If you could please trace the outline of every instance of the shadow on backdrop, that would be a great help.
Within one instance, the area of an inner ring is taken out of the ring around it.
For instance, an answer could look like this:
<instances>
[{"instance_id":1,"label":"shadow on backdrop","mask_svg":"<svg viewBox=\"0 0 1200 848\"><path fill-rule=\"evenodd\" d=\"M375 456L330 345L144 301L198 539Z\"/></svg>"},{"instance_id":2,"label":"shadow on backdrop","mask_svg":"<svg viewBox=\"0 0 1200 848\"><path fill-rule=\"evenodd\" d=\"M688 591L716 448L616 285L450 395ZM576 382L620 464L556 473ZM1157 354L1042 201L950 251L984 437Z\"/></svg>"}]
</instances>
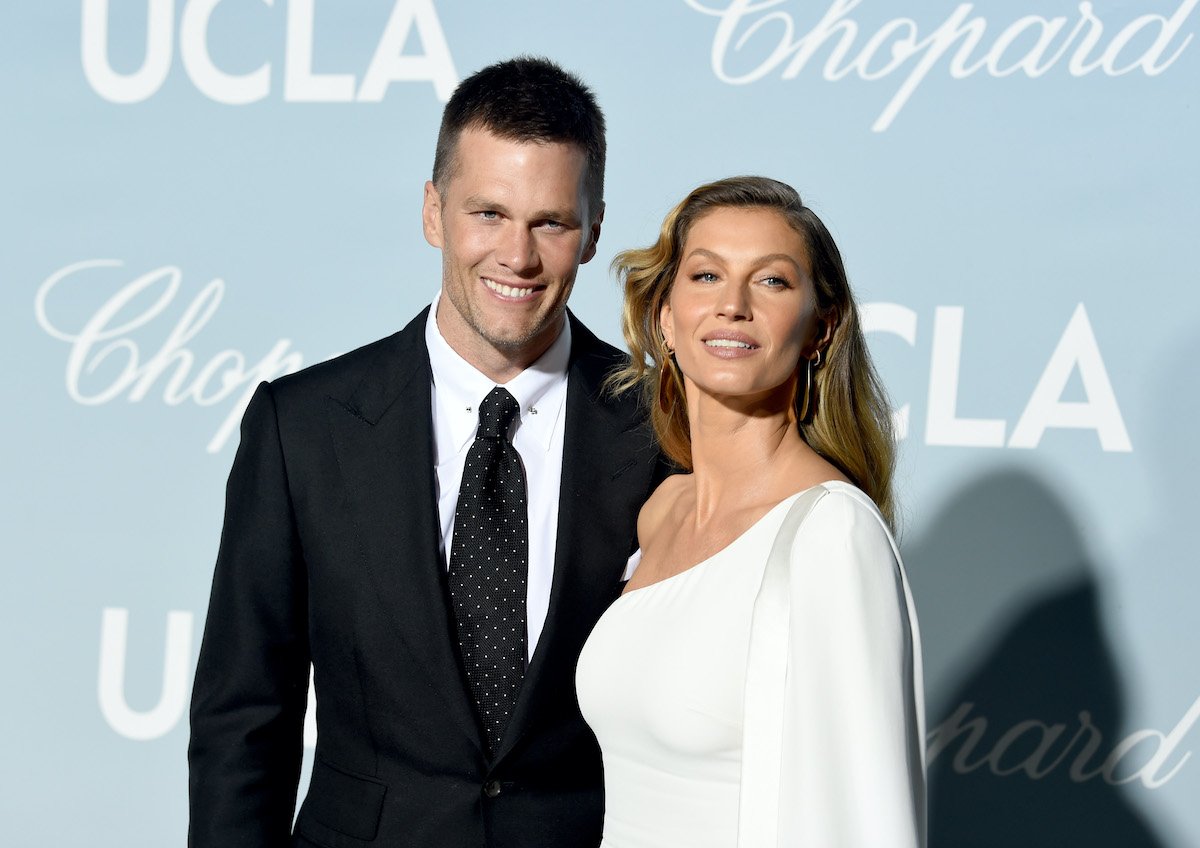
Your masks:
<instances>
[{"instance_id":1,"label":"shadow on backdrop","mask_svg":"<svg viewBox=\"0 0 1200 848\"><path fill-rule=\"evenodd\" d=\"M945 507L907 547L905 557L917 599L925 653L929 728L943 727L932 739L929 773L929 848L1063 848L1074 847L1166 848L1139 810L1099 771L1124 731L1121 680L1108 645L1098 607L1094 571L1074 519L1059 497L1033 474L1007 469L983 477L948 498Z\"/></svg>"}]
</instances>

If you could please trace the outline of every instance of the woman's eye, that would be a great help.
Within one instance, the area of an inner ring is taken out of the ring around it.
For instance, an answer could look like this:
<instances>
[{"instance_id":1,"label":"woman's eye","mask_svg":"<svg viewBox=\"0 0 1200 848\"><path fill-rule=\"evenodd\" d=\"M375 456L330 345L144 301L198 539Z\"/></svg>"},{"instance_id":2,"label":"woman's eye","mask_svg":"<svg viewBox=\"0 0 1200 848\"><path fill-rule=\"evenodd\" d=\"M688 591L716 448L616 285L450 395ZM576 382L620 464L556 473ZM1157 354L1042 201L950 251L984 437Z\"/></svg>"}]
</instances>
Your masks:
<instances>
[{"instance_id":1,"label":"woman's eye","mask_svg":"<svg viewBox=\"0 0 1200 848\"><path fill-rule=\"evenodd\" d=\"M791 288L791 283L786 278L775 276L770 276L763 279L762 282L769 287L778 288Z\"/></svg>"},{"instance_id":2,"label":"woman's eye","mask_svg":"<svg viewBox=\"0 0 1200 848\"><path fill-rule=\"evenodd\" d=\"M710 272L700 272L693 275L692 278L695 281L708 283L717 281L718 279L717 274Z\"/></svg>"}]
</instances>

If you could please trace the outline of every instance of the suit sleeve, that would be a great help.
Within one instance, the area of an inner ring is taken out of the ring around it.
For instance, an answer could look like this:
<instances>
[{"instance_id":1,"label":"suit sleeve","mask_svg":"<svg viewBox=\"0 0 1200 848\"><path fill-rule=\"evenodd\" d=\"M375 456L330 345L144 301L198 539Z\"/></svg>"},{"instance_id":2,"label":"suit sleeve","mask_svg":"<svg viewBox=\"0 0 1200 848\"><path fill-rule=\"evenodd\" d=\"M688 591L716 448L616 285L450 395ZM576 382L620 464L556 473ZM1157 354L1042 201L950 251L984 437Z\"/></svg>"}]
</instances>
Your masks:
<instances>
[{"instance_id":1,"label":"suit sleeve","mask_svg":"<svg viewBox=\"0 0 1200 848\"><path fill-rule=\"evenodd\" d=\"M779 808L779 846L843 846L849 848L917 848L924 845L925 815L924 725L919 636L911 597L890 537L872 504L854 494L834 491L822 497L798 531L791 552L789 657L787 670Z\"/></svg>"},{"instance_id":2,"label":"suit sleeve","mask_svg":"<svg viewBox=\"0 0 1200 848\"><path fill-rule=\"evenodd\" d=\"M240 443L228 481L224 522L191 702L191 736L189 748L189 847L210 848L283 846L289 843L303 748L303 725L310 666L306 620L306 577L295 525L272 388L262 382L243 416Z\"/></svg>"}]
</instances>

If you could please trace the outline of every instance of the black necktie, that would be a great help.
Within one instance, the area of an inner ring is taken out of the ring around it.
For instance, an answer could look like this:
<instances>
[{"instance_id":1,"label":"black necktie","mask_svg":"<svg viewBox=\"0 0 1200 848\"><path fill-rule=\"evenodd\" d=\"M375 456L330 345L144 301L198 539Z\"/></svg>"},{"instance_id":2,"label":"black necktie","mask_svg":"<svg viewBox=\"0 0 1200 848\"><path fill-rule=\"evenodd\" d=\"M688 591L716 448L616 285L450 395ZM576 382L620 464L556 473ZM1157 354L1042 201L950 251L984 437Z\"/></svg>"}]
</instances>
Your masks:
<instances>
[{"instance_id":1,"label":"black necktie","mask_svg":"<svg viewBox=\"0 0 1200 848\"><path fill-rule=\"evenodd\" d=\"M526 658L526 617L528 538L525 478L520 457L508 438L509 427L519 412L519 404L507 390L497 386L481 402L479 428L466 459L456 511L449 572L449 586L456 619L459 646L469 685L485 732L488 751L494 754L516 701L523 680Z\"/></svg>"}]
</instances>

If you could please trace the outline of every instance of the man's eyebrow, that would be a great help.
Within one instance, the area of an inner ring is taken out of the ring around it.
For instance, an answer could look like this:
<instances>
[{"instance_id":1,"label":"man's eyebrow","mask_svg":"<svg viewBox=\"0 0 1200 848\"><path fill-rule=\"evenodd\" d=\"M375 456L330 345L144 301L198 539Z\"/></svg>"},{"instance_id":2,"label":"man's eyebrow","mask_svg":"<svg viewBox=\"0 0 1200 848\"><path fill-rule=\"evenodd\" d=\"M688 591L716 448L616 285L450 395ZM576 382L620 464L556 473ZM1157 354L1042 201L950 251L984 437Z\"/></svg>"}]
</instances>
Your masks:
<instances>
[{"instance_id":1,"label":"man's eyebrow","mask_svg":"<svg viewBox=\"0 0 1200 848\"><path fill-rule=\"evenodd\" d=\"M536 211L530 218L534 221L556 221L572 227L579 225L579 218L574 211L563 209L553 209L547 208ZM511 217L511 212L504 204L482 195L470 195L462 201L465 208L476 210L487 210L497 212L507 217Z\"/></svg>"},{"instance_id":2,"label":"man's eyebrow","mask_svg":"<svg viewBox=\"0 0 1200 848\"><path fill-rule=\"evenodd\" d=\"M469 208L489 210L507 214L508 211L505 205L494 200L481 195L470 195L463 202L464 206Z\"/></svg>"},{"instance_id":3,"label":"man's eyebrow","mask_svg":"<svg viewBox=\"0 0 1200 848\"><path fill-rule=\"evenodd\" d=\"M532 217L533 220L541 221L552 220L570 226L578 225L579 221L578 217L573 211L564 209L545 209L537 211Z\"/></svg>"}]
</instances>

